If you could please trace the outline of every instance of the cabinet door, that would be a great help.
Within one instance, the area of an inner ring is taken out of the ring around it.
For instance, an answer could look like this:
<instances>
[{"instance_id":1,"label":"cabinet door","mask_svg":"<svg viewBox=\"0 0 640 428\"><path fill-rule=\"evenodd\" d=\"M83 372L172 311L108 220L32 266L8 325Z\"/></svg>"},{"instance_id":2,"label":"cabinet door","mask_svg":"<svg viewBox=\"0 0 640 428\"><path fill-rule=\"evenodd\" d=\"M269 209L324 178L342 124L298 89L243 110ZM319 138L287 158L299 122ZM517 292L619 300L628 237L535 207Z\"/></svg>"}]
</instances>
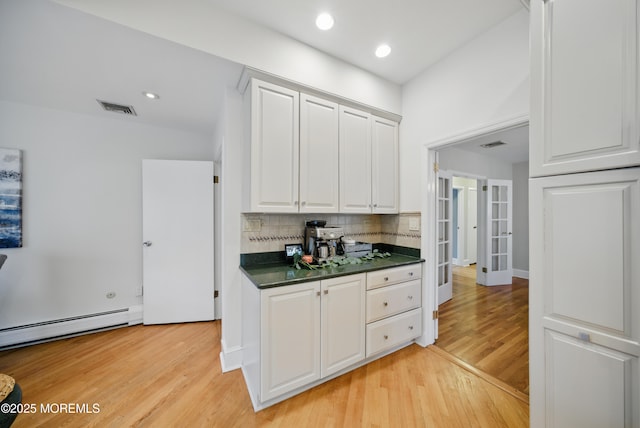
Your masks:
<instances>
[{"instance_id":1,"label":"cabinet door","mask_svg":"<svg viewBox=\"0 0 640 428\"><path fill-rule=\"evenodd\" d=\"M640 426L640 375L638 371L640 352L640 224L640 168L625 169L532 179L530 186L530 227L533 232L530 236L531 263L530 278L530 320L531 426L633 426ZM613 412L617 418L605 421ZM551 421L562 421L555 425ZM616 425L615 420L624 422Z\"/></svg>"},{"instance_id":2,"label":"cabinet door","mask_svg":"<svg viewBox=\"0 0 640 428\"><path fill-rule=\"evenodd\" d=\"M372 121L372 209L373 213L398 213L398 123L377 117L373 116Z\"/></svg>"},{"instance_id":3,"label":"cabinet door","mask_svg":"<svg viewBox=\"0 0 640 428\"><path fill-rule=\"evenodd\" d=\"M638 131L638 16L636 0L559 0L553 1L533 0L531 4L532 90L532 106L530 120L530 170L532 176L551 175L622 167L640 164L640 143Z\"/></svg>"},{"instance_id":4,"label":"cabinet door","mask_svg":"<svg viewBox=\"0 0 640 428\"><path fill-rule=\"evenodd\" d=\"M371 213L371 114L346 107L340 105L340 121L339 125L340 133L340 213Z\"/></svg>"},{"instance_id":5,"label":"cabinet door","mask_svg":"<svg viewBox=\"0 0 640 428\"><path fill-rule=\"evenodd\" d=\"M266 212L298 212L298 199L299 133L299 93L294 91L254 79L251 90L251 211Z\"/></svg>"},{"instance_id":6,"label":"cabinet door","mask_svg":"<svg viewBox=\"0 0 640 428\"><path fill-rule=\"evenodd\" d=\"M262 291L261 300L261 401L266 401L314 381L320 378L320 281L282 287L278 287Z\"/></svg>"},{"instance_id":7,"label":"cabinet door","mask_svg":"<svg viewBox=\"0 0 640 428\"><path fill-rule=\"evenodd\" d=\"M325 213L336 213L339 209L339 139L338 121L339 113L337 104L301 93L300 101L300 212Z\"/></svg>"},{"instance_id":8,"label":"cabinet door","mask_svg":"<svg viewBox=\"0 0 640 428\"><path fill-rule=\"evenodd\" d=\"M327 376L364 359L365 355L365 306L366 274L358 274L321 281L322 297L322 377Z\"/></svg>"}]
</instances>

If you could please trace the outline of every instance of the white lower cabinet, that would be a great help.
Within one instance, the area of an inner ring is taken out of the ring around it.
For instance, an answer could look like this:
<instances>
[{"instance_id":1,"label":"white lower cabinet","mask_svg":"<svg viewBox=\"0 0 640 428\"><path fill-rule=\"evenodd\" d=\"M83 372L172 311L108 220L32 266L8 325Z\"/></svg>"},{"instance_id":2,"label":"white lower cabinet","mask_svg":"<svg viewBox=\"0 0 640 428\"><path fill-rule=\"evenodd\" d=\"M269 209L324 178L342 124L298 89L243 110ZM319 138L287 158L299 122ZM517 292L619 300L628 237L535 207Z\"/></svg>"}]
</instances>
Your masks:
<instances>
[{"instance_id":1,"label":"white lower cabinet","mask_svg":"<svg viewBox=\"0 0 640 428\"><path fill-rule=\"evenodd\" d=\"M261 301L261 382L260 395L262 400L270 399L316 380L320 378L320 281L267 289L262 292Z\"/></svg>"},{"instance_id":2,"label":"white lower cabinet","mask_svg":"<svg viewBox=\"0 0 640 428\"><path fill-rule=\"evenodd\" d=\"M328 376L363 360L365 356L365 334L364 330L365 320L365 286L366 274L360 274L320 281L322 297L321 304L321 377Z\"/></svg>"},{"instance_id":3,"label":"white lower cabinet","mask_svg":"<svg viewBox=\"0 0 640 428\"><path fill-rule=\"evenodd\" d=\"M254 407L257 411L336 375L383 355L421 335L421 264L378 271L368 274L364 273L259 290L247 277L243 275L243 356L242 369ZM378 285L384 279L395 282L388 286ZM368 275L372 276L368 287ZM375 358L364 359L377 354Z\"/></svg>"},{"instance_id":4,"label":"white lower cabinet","mask_svg":"<svg viewBox=\"0 0 640 428\"><path fill-rule=\"evenodd\" d=\"M422 332L421 287L421 265L410 265L401 267L372 272L367 274L367 313L366 318L368 323L366 327L366 358L377 354L420 336Z\"/></svg>"}]
</instances>

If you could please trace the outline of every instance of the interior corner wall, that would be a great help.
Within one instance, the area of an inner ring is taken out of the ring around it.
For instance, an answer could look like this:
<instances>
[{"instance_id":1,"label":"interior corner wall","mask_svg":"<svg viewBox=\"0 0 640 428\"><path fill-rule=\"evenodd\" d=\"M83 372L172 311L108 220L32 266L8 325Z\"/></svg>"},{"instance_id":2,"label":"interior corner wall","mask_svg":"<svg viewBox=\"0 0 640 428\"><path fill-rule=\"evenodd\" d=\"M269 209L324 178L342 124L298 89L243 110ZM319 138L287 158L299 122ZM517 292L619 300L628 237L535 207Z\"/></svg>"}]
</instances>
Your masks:
<instances>
[{"instance_id":1,"label":"interior corner wall","mask_svg":"<svg viewBox=\"0 0 640 428\"><path fill-rule=\"evenodd\" d=\"M0 101L0 139L2 147L21 149L23 154L23 248L0 250L9 256L0 273L0 329L126 308L142 304L142 298L136 296L136 290L142 283L142 210L141 161L145 158L187 160L213 160L211 137L170 129L137 124L133 118L84 115ZM107 292L115 292L115 298L106 298Z\"/></svg>"},{"instance_id":2,"label":"interior corner wall","mask_svg":"<svg viewBox=\"0 0 640 428\"><path fill-rule=\"evenodd\" d=\"M400 211L415 211L420 209L421 191L420 182L413 177L421 170L421 148L442 139L528 114L529 108L529 14L525 9L513 15L451 54L403 86L402 91L402 112L403 118L400 135Z\"/></svg>"},{"instance_id":3,"label":"interior corner wall","mask_svg":"<svg viewBox=\"0 0 640 428\"><path fill-rule=\"evenodd\" d=\"M222 150L222 159L221 192L222 206L221 233L220 237L224 247L220 268L221 272L222 330L221 344L222 346L221 359L224 371L239 367L241 361L242 327L241 274L239 269L241 246L241 227L243 164L244 160L243 143L244 138L243 129L243 108L242 97L236 89L228 88L226 95L224 114L224 138Z\"/></svg>"}]
</instances>

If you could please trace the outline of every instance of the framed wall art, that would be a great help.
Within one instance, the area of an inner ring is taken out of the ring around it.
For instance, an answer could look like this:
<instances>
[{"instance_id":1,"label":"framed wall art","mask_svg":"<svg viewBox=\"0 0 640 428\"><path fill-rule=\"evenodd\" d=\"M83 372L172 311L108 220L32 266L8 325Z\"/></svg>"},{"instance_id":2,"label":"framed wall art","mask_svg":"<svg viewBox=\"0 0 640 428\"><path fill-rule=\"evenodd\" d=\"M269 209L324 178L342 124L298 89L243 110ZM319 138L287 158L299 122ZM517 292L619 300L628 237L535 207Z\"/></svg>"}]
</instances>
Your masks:
<instances>
[{"instance_id":1,"label":"framed wall art","mask_svg":"<svg viewBox=\"0 0 640 428\"><path fill-rule=\"evenodd\" d=\"M22 247L22 154L20 150L16 149L8 149L0 148L0 248L15 248Z\"/></svg>"}]
</instances>

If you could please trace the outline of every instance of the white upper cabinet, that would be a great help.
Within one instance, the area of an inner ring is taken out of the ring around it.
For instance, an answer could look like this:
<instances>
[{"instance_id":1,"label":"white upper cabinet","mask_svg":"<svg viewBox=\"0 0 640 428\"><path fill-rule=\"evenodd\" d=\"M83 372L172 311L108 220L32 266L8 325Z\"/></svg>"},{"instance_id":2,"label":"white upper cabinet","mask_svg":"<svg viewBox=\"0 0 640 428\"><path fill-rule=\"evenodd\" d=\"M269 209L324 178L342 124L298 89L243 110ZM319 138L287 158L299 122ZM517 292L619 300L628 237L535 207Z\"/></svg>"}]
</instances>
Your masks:
<instances>
[{"instance_id":1,"label":"white upper cabinet","mask_svg":"<svg viewBox=\"0 0 640 428\"><path fill-rule=\"evenodd\" d=\"M300 206L299 211L313 213L337 213L339 209L339 132L338 128L339 108L338 104L302 93L300 93L300 175L299 184Z\"/></svg>"},{"instance_id":2,"label":"white upper cabinet","mask_svg":"<svg viewBox=\"0 0 640 428\"><path fill-rule=\"evenodd\" d=\"M347 213L398 213L398 123L390 120L384 119L356 109L340 106L340 212Z\"/></svg>"},{"instance_id":3,"label":"white upper cabinet","mask_svg":"<svg viewBox=\"0 0 640 428\"><path fill-rule=\"evenodd\" d=\"M247 211L266 212L298 212L299 138L299 93L276 85L254 79L251 83L250 95L252 100L246 103L250 110L250 172L250 188L245 197L249 199L249 204L244 206Z\"/></svg>"},{"instance_id":4,"label":"white upper cabinet","mask_svg":"<svg viewBox=\"0 0 640 428\"><path fill-rule=\"evenodd\" d=\"M370 113L338 104L336 96L320 97L250 77L244 96L246 127L243 191L243 211L248 212L281 213L398 213L398 121L374 116Z\"/></svg>"},{"instance_id":5,"label":"white upper cabinet","mask_svg":"<svg viewBox=\"0 0 640 428\"><path fill-rule=\"evenodd\" d=\"M530 168L532 176L552 175L640 165L640 150L638 98L638 16L636 0L557 0L538 2L532 7L531 42L531 58L532 68Z\"/></svg>"},{"instance_id":6,"label":"white upper cabinet","mask_svg":"<svg viewBox=\"0 0 640 428\"><path fill-rule=\"evenodd\" d=\"M372 147L371 151L372 161L372 213L398 213L398 157L399 153L398 140L398 123L374 116L372 118Z\"/></svg>"},{"instance_id":7,"label":"white upper cabinet","mask_svg":"<svg viewBox=\"0 0 640 428\"><path fill-rule=\"evenodd\" d=\"M371 134L372 130L371 121L371 114L347 107L340 106L340 211L344 213L371 213Z\"/></svg>"}]
</instances>

